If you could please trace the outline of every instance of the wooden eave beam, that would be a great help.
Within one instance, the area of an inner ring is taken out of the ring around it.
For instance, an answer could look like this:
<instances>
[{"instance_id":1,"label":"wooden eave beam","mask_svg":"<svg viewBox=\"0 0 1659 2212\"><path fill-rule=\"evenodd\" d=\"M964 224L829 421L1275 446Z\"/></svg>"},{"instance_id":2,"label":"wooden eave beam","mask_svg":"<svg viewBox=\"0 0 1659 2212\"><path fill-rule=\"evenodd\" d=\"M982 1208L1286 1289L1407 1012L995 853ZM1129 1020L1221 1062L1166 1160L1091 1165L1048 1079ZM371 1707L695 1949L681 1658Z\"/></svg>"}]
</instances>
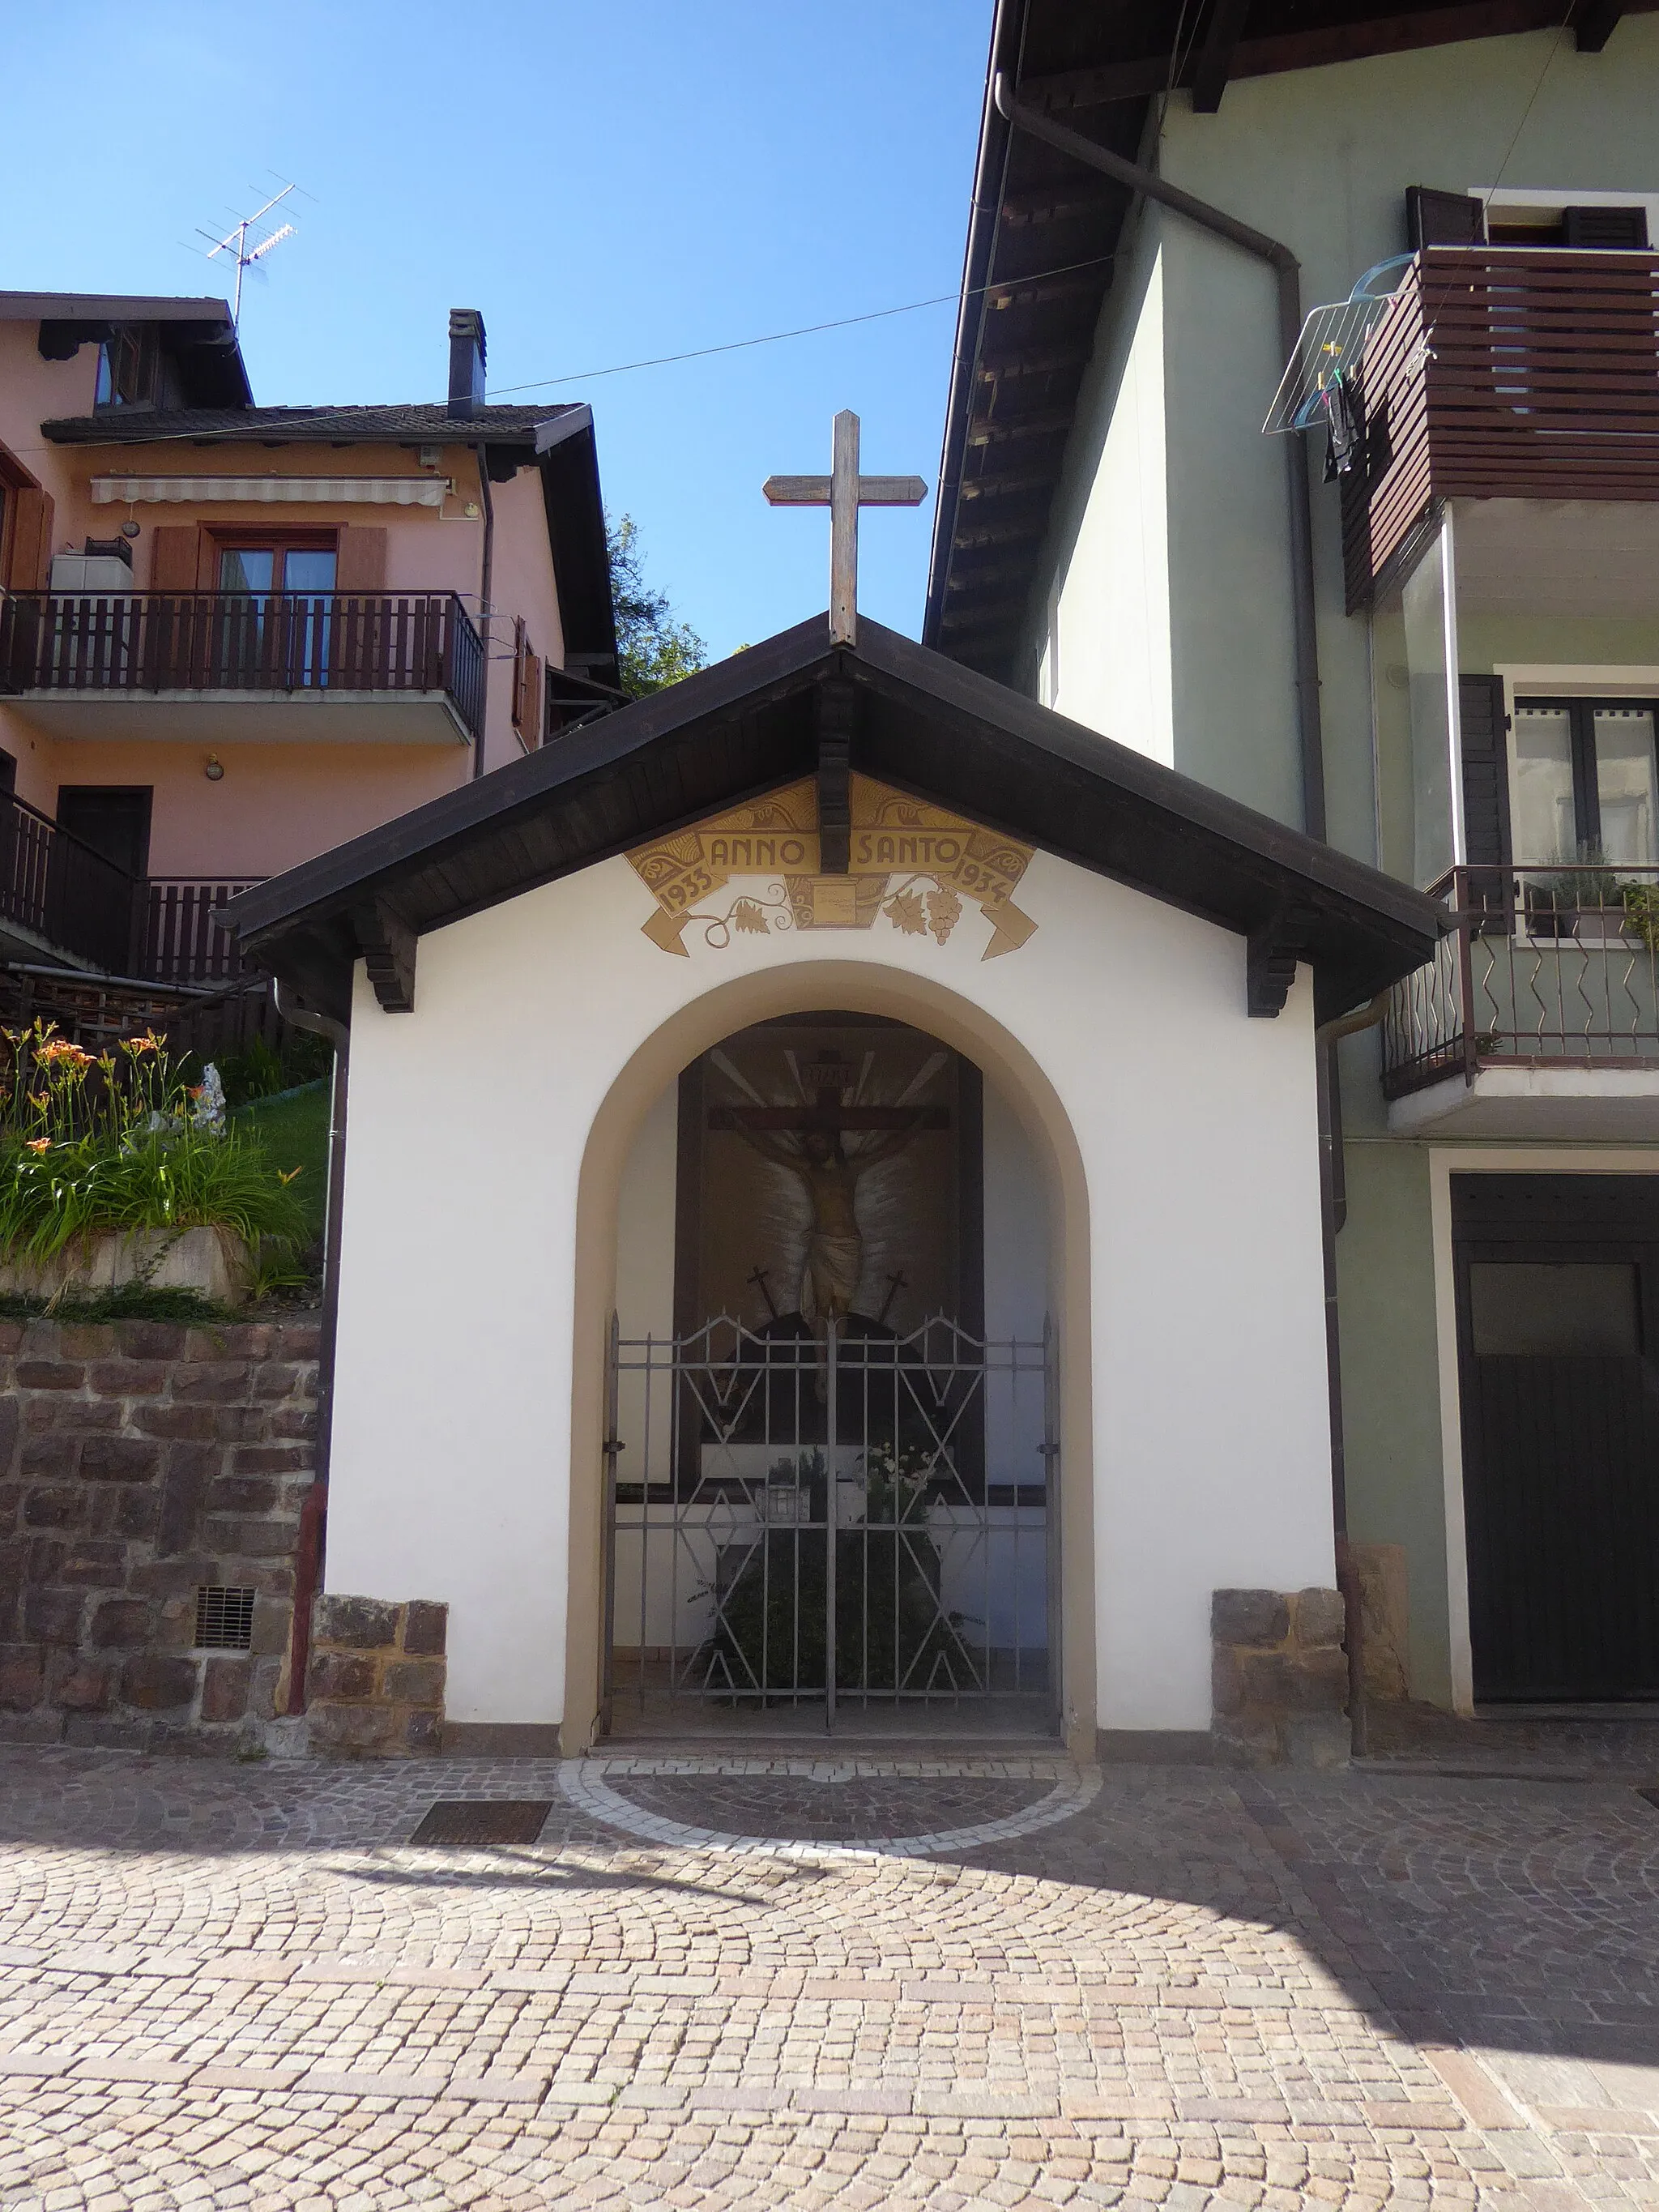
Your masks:
<instances>
[{"instance_id":1,"label":"wooden eave beam","mask_svg":"<svg viewBox=\"0 0 1659 2212\"><path fill-rule=\"evenodd\" d=\"M1046 518L1041 514L1035 514L1026 519L957 531L952 540L952 554L1035 539L1041 537L1046 526Z\"/></svg>"},{"instance_id":2,"label":"wooden eave beam","mask_svg":"<svg viewBox=\"0 0 1659 2212\"><path fill-rule=\"evenodd\" d=\"M981 383L1037 375L1058 374L1084 366L1092 349L1081 342L1011 352L1002 356L988 357L981 354L975 375Z\"/></svg>"},{"instance_id":3,"label":"wooden eave beam","mask_svg":"<svg viewBox=\"0 0 1659 2212\"><path fill-rule=\"evenodd\" d=\"M1001 222L1011 228L1103 215L1121 206L1125 196L1121 190L1094 189L1086 185L1073 186L1062 182L1005 194L1000 210Z\"/></svg>"},{"instance_id":4,"label":"wooden eave beam","mask_svg":"<svg viewBox=\"0 0 1659 2212\"><path fill-rule=\"evenodd\" d=\"M1218 112L1249 11L1250 0L1213 0L1210 20L1193 72L1192 100L1194 112L1200 113Z\"/></svg>"},{"instance_id":5,"label":"wooden eave beam","mask_svg":"<svg viewBox=\"0 0 1659 2212\"><path fill-rule=\"evenodd\" d=\"M1576 48L1579 52L1601 53L1626 9L1625 0L1581 0L1581 6L1572 17Z\"/></svg>"},{"instance_id":6,"label":"wooden eave beam","mask_svg":"<svg viewBox=\"0 0 1659 2212\"><path fill-rule=\"evenodd\" d=\"M960 489L960 496L965 499L998 498L1024 492L1039 491L1051 493L1056 480L1057 467L1038 471L1027 469L1000 474L993 471L963 482Z\"/></svg>"},{"instance_id":7,"label":"wooden eave beam","mask_svg":"<svg viewBox=\"0 0 1659 2212\"><path fill-rule=\"evenodd\" d=\"M1024 438L1068 434L1073 422L1073 411L1068 409L1022 417L1016 415L1005 420L994 421L981 417L971 420L965 437L969 447L981 447Z\"/></svg>"},{"instance_id":8,"label":"wooden eave beam","mask_svg":"<svg viewBox=\"0 0 1659 2212\"><path fill-rule=\"evenodd\" d=\"M981 568L969 568L966 574L954 568L944 585L947 591L990 591L997 584L1024 584L1030 580L1025 562L1006 560Z\"/></svg>"},{"instance_id":9,"label":"wooden eave beam","mask_svg":"<svg viewBox=\"0 0 1659 2212\"><path fill-rule=\"evenodd\" d=\"M1457 0L1457 3L1299 31L1239 39L1231 53L1229 79L1276 74L1473 40L1558 27L1568 18L1567 0ZM1157 95L1170 86L1170 57L1167 52L1021 79L1019 98L1056 112ZM1626 0L1616 14L1653 13L1659 0ZM1196 57L1176 78L1178 88L1192 88L1198 66Z\"/></svg>"}]
</instances>

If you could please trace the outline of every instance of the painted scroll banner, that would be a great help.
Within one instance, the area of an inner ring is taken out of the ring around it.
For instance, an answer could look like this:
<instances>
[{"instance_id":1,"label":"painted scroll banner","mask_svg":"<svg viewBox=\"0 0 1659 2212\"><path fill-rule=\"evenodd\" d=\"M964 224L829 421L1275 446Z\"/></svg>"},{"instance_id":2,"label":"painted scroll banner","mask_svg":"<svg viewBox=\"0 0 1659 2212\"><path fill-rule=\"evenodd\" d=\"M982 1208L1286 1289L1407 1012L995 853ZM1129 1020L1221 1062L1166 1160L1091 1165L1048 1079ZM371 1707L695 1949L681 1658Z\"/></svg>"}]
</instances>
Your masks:
<instances>
[{"instance_id":1,"label":"painted scroll banner","mask_svg":"<svg viewBox=\"0 0 1659 2212\"><path fill-rule=\"evenodd\" d=\"M737 933L756 934L823 927L870 928L882 917L903 933L948 940L968 899L977 904L993 927L983 959L1018 949L1037 926L1012 900L1033 849L854 772L850 780L851 828L848 873L824 873L821 867L815 781L808 778L629 853L627 857L658 906L642 929L660 949L685 957L687 927L701 927L706 944L719 950ZM735 878L768 878L764 895L741 894L722 908L719 896Z\"/></svg>"}]
</instances>

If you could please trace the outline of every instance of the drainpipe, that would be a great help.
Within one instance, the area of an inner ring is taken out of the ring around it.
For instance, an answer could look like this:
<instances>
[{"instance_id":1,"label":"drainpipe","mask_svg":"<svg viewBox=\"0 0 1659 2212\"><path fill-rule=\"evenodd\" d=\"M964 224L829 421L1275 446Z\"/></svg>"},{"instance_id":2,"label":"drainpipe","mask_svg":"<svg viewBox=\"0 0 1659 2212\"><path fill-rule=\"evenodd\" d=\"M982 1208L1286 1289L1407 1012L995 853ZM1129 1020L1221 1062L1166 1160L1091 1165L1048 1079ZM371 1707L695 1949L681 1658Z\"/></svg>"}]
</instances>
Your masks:
<instances>
[{"instance_id":1,"label":"drainpipe","mask_svg":"<svg viewBox=\"0 0 1659 2212\"><path fill-rule=\"evenodd\" d=\"M1286 246L1052 118L1018 99L1000 70L994 77L994 102L1000 115L1074 159L1209 230L1272 267L1276 278L1281 357L1289 361L1299 338L1302 324L1299 262ZM1298 434L1284 441L1287 457L1295 675L1304 830L1322 842L1327 834L1309 470L1305 446Z\"/></svg>"},{"instance_id":2,"label":"drainpipe","mask_svg":"<svg viewBox=\"0 0 1659 2212\"><path fill-rule=\"evenodd\" d=\"M328 1147L324 1249L324 1289L319 1358L317 1419L313 1483L302 1505L295 1576L285 1712L291 1717L305 1713L313 1600L321 1583L325 1552L327 1489L331 1443L345 1146L349 1031L346 1025L285 1000L281 981L273 981L273 1001L281 1017L299 1029L325 1037L334 1050Z\"/></svg>"},{"instance_id":3,"label":"drainpipe","mask_svg":"<svg viewBox=\"0 0 1659 2212\"><path fill-rule=\"evenodd\" d=\"M1335 1241L1347 1218L1337 1045L1340 1039L1378 1024L1384 1017L1390 994L1386 989L1364 1006L1316 1028L1315 1039L1319 1127L1325 1322L1329 1401L1334 1525L1338 1583L1344 1599L1352 1751L1362 1757L1369 1749L1368 1708L1364 1688L1364 1632L1361 1595L1348 1543Z\"/></svg>"},{"instance_id":4,"label":"drainpipe","mask_svg":"<svg viewBox=\"0 0 1659 2212\"><path fill-rule=\"evenodd\" d=\"M474 748L472 775L475 779L483 772L490 653L489 623L492 605L494 516L485 445L481 442L473 448L477 465L483 521L480 594L483 660L480 687L480 732ZM1295 442L1300 449L1299 437Z\"/></svg>"}]
</instances>

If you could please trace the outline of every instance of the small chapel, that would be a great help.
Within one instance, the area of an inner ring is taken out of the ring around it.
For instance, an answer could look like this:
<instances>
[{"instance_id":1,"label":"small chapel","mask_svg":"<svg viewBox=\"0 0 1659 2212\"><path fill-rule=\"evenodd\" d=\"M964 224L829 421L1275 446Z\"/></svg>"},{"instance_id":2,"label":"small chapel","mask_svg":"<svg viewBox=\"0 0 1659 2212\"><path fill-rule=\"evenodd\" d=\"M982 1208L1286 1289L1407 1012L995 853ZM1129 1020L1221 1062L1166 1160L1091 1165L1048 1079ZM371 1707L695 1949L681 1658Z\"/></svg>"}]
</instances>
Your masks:
<instances>
[{"instance_id":1,"label":"small chapel","mask_svg":"<svg viewBox=\"0 0 1659 2212\"><path fill-rule=\"evenodd\" d=\"M853 417L845 416L831 477L774 479L774 501L830 507L830 609L242 895L230 912L246 954L344 1042L345 1170L337 1187L325 1592L448 1609L445 1747L575 1755L599 1741L1054 1740L1080 1758L1239 1754L1322 1765L1346 1756L1340 1460L1334 1465L1319 1085L1322 1032L1429 958L1442 921L1419 894L861 617L855 604L858 508L921 497L915 480L860 477Z\"/></svg>"}]
</instances>

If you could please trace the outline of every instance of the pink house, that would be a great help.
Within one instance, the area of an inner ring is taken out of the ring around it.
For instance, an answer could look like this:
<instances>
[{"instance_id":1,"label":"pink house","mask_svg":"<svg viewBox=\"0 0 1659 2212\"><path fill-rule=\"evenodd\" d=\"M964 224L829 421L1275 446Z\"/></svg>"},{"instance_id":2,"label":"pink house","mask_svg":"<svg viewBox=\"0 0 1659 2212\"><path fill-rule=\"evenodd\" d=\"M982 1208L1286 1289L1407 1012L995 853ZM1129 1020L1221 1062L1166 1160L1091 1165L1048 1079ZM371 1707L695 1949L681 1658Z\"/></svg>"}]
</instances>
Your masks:
<instances>
[{"instance_id":1,"label":"pink house","mask_svg":"<svg viewBox=\"0 0 1659 2212\"><path fill-rule=\"evenodd\" d=\"M236 954L210 915L230 896L532 750L565 722L615 697L616 646L592 413L586 406L485 404L483 322L472 309L451 313L447 398L431 404L256 407L224 301L0 293L0 960L198 988L233 975Z\"/></svg>"}]
</instances>

